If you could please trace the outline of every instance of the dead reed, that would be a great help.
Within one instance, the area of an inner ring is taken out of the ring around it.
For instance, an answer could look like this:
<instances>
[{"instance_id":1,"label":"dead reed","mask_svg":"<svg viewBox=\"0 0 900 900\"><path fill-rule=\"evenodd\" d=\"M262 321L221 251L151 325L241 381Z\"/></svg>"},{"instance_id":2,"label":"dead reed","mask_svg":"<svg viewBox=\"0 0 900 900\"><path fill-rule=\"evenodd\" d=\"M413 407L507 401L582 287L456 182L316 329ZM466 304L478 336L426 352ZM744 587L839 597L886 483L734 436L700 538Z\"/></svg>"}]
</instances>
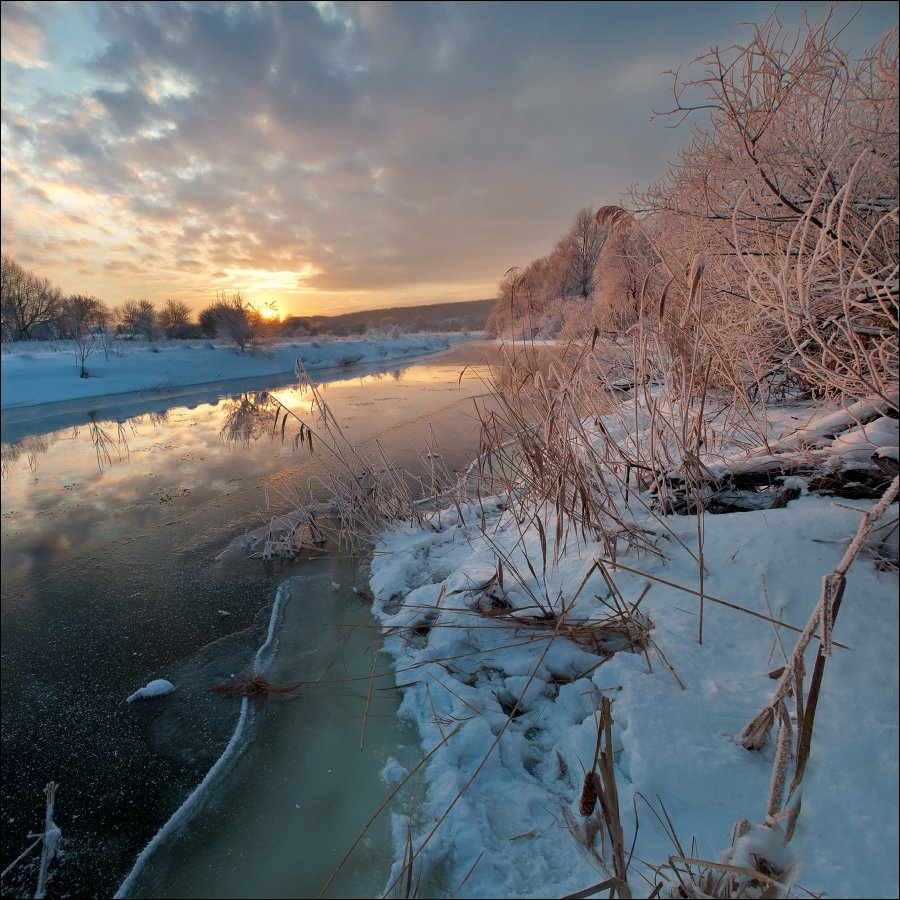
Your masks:
<instances>
[{"instance_id":1,"label":"dead reed","mask_svg":"<svg viewBox=\"0 0 900 900\"><path fill-rule=\"evenodd\" d=\"M257 710L263 709L270 695L283 695L292 694L298 690L305 682L298 682L279 686L273 685L261 674L243 673L238 679L232 682L224 682L214 686L211 690L229 697L246 698L252 701Z\"/></svg>"}]
</instances>

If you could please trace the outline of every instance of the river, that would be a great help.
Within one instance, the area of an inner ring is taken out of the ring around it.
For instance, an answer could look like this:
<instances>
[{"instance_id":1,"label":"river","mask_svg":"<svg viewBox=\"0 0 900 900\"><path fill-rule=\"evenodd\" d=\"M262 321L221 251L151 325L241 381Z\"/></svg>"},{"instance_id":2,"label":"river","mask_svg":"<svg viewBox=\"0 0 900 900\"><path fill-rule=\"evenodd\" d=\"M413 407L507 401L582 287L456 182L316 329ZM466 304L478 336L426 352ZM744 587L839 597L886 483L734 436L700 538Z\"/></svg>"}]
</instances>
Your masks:
<instances>
[{"instance_id":1,"label":"river","mask_svg":"<svg viewBox=\"0 0 900 900\"><path fill-rule=\"evenodd\" d=\"M180 839L166 844L133 890L149 896L304 896L316 891L390 789L378 775L387 763L399 769L416 741L394 717L398 698L385 679L368 691L375 624L357 590L365 588L365 565L335 555L276 566L221 553L237 537L292 506L296 488L323 472L323 459L260 422L247 424L238 413L251 391L268 391L302 414L303 401L286 380L209 386L174 393L65 405L3 417L2 582L2 835L4 868L28 845L28 832L42 831L45 783L58 782L56 821L63 833L62 856L53 865L49 896L107 896L115 892L142 849L203 778L232 737L241 701L209 689L246 671L266 635L276 592L285 583L272 682L304 681L293 694L272 697L253 722L245 750ZM357 372L316 373L316 379L349 440L361 448L379 443L399 466L421 469L421 452L434 443L450 471L461 471L476 449L477 425L472 399L484 393L489 345L471 342L434 357ZM388 825L370 833L334 888L335 896L375 896L391 867ZM156 678L168 678L177 688L169 697L127 705L124 698ZM4 896L31 896L35 865L22 863L4 881Z\"/></svg>"}]
</instances>

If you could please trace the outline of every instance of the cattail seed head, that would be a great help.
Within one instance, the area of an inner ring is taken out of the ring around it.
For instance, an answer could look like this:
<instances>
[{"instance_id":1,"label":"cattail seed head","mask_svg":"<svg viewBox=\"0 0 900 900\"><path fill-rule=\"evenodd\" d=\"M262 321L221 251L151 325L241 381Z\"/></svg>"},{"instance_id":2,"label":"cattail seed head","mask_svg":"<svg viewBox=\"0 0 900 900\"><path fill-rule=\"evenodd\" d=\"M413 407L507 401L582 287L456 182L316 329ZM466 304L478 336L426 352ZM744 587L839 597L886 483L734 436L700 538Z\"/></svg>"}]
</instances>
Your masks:
<instances>
[{"instance_id":1,"label":"cattail seed head","mask_svg":"<svg viewBox=\"0 0 900 900\"><path fill-rule=\"evenodd\" d=\"M583 816L589 816L593 811L597 803L599 788L599 779L595 771L590 771L585 774L579 807L579 814Z\"/></svg>"}]
</instances>

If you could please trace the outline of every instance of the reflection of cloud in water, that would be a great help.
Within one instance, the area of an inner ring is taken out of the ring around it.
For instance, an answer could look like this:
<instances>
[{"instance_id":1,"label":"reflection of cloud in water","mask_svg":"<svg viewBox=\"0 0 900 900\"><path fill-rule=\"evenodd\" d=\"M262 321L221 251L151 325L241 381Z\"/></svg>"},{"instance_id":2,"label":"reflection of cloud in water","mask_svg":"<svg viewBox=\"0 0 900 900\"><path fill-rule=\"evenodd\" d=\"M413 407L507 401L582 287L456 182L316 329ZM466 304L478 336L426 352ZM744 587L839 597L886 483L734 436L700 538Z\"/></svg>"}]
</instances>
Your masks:
<instances>
[{"instance_id":1,"label":"reflection of cloud in water","mask_svg":"<svg viewBox=\"0 0 900 900\"><path fill-rule=\"evenodd\" d=\"M2 446L4 567L59 565L88 548L149 531L177 519L222 524L218 511L233 503L245 506L250 525L256 522L256 506L263 500L263 485L277 508L297 508L284 496L294 487L305 496L308 484L324 465L318 453L298 452L293 443L298 424L288 417L284 445L281 441L281 414L273 435L278 400L312 427L318 421L309 396L287 385L232 398L174 407L170 411L103 421L101 412L89 423ZM446 426L439 438L450 446L465 439L458 412L441 418L446 401L426 383L449 378L451 388L458 387L459 367L443 365L397 368L378 377L367 374L322 385L339 423L350 412L357 417L348 436L351 441L383 440L388 453L401 459L415 452L415 434L398 428L410 422L433 422L432 410ZM96 439L109 450L110 464L99 470ZM479 385L466 374L460 399ZM238 531L249 522L235 519ZM412 384L425 386L425 391L408 389ZM233 494L246 499L222 501ZM60 539L70 541L67 551Z\"/></svg>"},{"instance_id":2,"label":"reflection of cloud in water","mask_svg":"<svg viewBox=\"0 0 900 900\"><path fill-rule=\"evenodd\" d=\"M18 565L10 568L10 574L17 569L34 572L46 571L66 558L71 548L71 542L68 534L56 532L41 533L38 538L29 541L24 551L18 555Z\"/></svg>"}]
</instances>

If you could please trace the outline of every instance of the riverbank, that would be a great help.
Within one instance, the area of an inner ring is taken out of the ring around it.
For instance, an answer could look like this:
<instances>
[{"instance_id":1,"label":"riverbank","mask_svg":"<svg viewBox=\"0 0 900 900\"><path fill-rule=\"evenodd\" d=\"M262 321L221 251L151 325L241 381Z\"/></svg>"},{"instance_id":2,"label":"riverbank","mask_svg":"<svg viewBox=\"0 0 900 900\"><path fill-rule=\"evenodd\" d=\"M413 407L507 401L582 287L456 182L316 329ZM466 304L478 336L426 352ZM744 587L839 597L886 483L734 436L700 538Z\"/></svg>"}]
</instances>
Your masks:
<instances>
[{"instance_id":1,"label":"riverbank","mask_svg":"<svg viewBox=\"0 0 900 900\"><path fill-rule=\"evenodd\" d=\"M43 822L43 786L51 779L59 784L56 813L66 853L52 866L51 885L54 895L112 896L145 845L202 780L228 743L241 702L209 689L244 672L265 635L271 601L285 577L311 574L310 562L221 556L232 541L287 509L298 492L318 491L327 480L326 458L292 441L293 429L272 431L271 408L246 402L245 390L271 395L304 415L290 375L233 384L227 396L217 386L153 394L150 409L124 418L99 415L87 427L55 429L45 416L54 404L37 407L36 435L21 447L4 446L2 614L3 866L13 861L27 845L25 837ZM492 347L466 340L445 352L400 362L317 371L315 378L350 441L370 454L378 443L394 461L412 471L429 467L419 459L430 441L438 441L448 468L465 468L477 440L470 414ZM262 810L269 792L284 784L282 774L269 775L275 740L285 768L298 760L297 741L281 726L281 710L297 709L299 729L310 725L314 706L362 780L366 779L359 746L366 690L343 684L346 635L336 610L356 610L374 627L366 604L350 589L365 577L334 570L323 577L324 603L306 588L295 614L307 624L279 634L279 640L313 644L310 656L285 653L284 672L269 675L279 683L321 678L332 683L306 687L299 701L274 696L265 711L267 738L240 758L248 767L235 786L256 795ZM396 754L396 716L380 709L392 694L387 688L374 696L369 711L385 712L366 729L366 753L376 754L375 737L382 724L390 733L386 753ZM36 853L3 879L4 896L33 896L37 862ZM300 785L269 811L317 823L306 802L312 796ZM339 856L352 841L359 823L330 805L332 826L347 828L344 836L325 837ZM138 704L124 700L156 678L173 683L174 693ZM381 800L376 757L373 802L348 793L344 800L363 820ZM265 858L272 843L266 836L244 857L276 877L279 870ZM321 730L304 741L305 753L324 752L336 774L344 764L322 744ZM227 867L217 863L217 876L254 879L254 867L241 868L236 852ZM142 402L140 395L124 395L116 402L58 404L108 410ZM307 856L285 854L280 863L306 872ZM383 868L371 877L378 883L388 876L390 852L375 853ZM225 811L234 830L223 829L222 837L253 833ZM346 626L365 647L370 643L371 627ZM322 629L312 636L307 605L321 615ZM320 769L292 770L292 778L319 779ZM368 676L371 657L349 651ZM295 824L285 825L278 833L296 836ZM459 384L463 368L477 373ZM314 853L326 869L329 855ZM329 719L331 709L351 710Z\"/></svg>"},{"instance_id":2,"label":"riverbank","mask_svg":"<svg viewBox=\"0 0 900 900\"><path fill-rule=\"evenodd\" d=\"M731 491L743 511L720 515L664 514L646 485L629 484L623 467L609 479L611 497L633 540L599 541L548 505L523 519L518 499L528 488L522 483L500 496L445 510L424 529L397 528L377 547L372 572L375 608L403 695L400 715L419 728L422 754L429 753L411 846L399 830L389 894L408 875L410 854L415 856L413 879L423 895L485 897L570 895L620 874L602 809L583 817L583 782L596 757L602 697L611 700L611 737L626 878L633 895L682 896L678 879L741 878L753 897L775 878L781 895L803 896L803 889L842 897L893 897L898 892L898 607L896 502L883 515L852 564L824 675L806 773L790 807L803 800L789 844L784 841L793 816L768 817L777 785L776 747L800 726L792 692L783 708L773 699L781 674L822 593L823 577L837 568L875 499L856 499L839 485L848 472L876 470L873 452L896 459L897 419L872 411L848 415L807 405L768 409L770 439L764 448L721 447L701 460L707 470L770 472L766 491ZM632 400L595 424L592 440L633 449L649 436L647 408ZM765 747L747 751L746 726L770 704L787 716L780 739L776 721ZM807 457L809 476L778 476ZM815 636L804 656L811 674L820 641ZM838 497L812 475L830 472ZM797 757L786 762L788 785ZM702 645L698 637L703 594ZM671 856L705 861L690 865Z\"/></svg>"},{"instance_id":3,"label":"riverbank","mask_svg":"<svg viewBox=\"0 0 900 900\"><path fill-rule=\"evenodd\" d=\"M415 335L396 338L345 340L273 341L243 352L222 342L207 340L172 340L160 343L136 341L114 341L107 352L99 348L88 357L85 364L90 377L82 378L71 341L4 343L0 361L1 390L0 408L6 409L144 391L168 391L181 387L294 372L297 359L309 371L399 360L446 350L452 343L462 339L461 335Z\"/></svg>"}]
</instances>

